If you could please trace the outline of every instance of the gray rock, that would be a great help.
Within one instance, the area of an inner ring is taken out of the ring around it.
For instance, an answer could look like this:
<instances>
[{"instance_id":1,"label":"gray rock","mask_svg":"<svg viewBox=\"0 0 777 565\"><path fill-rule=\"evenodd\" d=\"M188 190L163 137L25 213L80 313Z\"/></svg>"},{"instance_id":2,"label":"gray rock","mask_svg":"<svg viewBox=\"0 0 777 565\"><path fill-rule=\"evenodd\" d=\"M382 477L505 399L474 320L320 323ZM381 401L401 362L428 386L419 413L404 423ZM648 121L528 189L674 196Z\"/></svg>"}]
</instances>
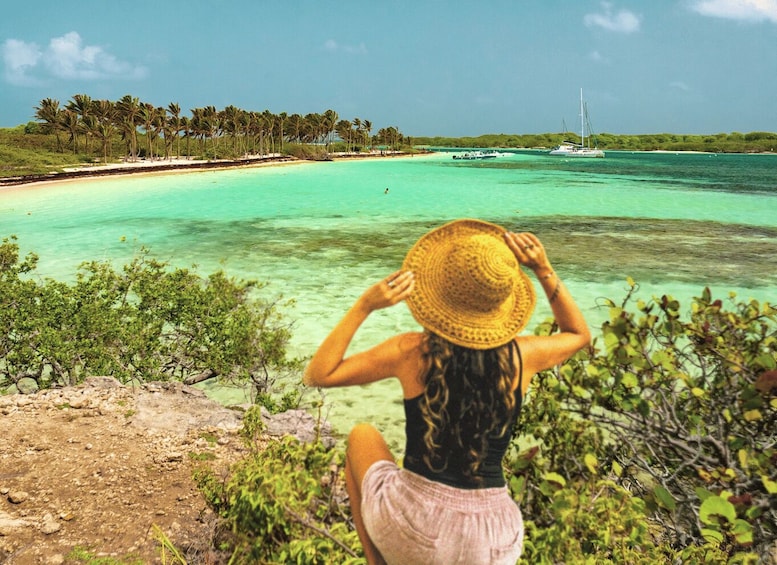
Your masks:
<instances>
[{"instance_id":1,"label":"gray rock","mask_svg":"<svg viewBox=\"0 0 777 565\"><path fill-rule=\"evenodd\" d=\"M30 524L26 520L12 516L1 511L0 512L0 536L6 536L11 534L13 530L26 527Z\"/></svg>"},{"instance_id":2,"label":"gray rock","mask_svg":"<svg viewBox=\"0 0 777 565\"><path fill-rule=\"evenodd\" d=\"M261 410L262 420L265 425L265 431L269 436L278 437L286 435L292 435L302 442L312 442L319 438L326 447L333 447L335 443L330 424L325 421L319 426L315 418L309 413L303 410L290 410L277 414L270 414L263 406Z\"/></svg>"},{"instance_id":3,"label":"gray rock","mask_svg":"<svg viewBox=\"0 0 777 565\"><path fill-rule=\"evenodd\" d=\"M41 532L48 535L58 532L61 528L61 526L57 519L51 514L46 514L43 519L41 523L40 528Z\"/></svg>"},{"instance_id":4,"label":"gray rock","mask_svg":"<svg viewBox=\"0 0 777 565\"><path fill-rule=\"evenodd\" d=\"M91 377L87 377L84 381L84 385L90 387L102 389L122 388L124 386L116 379L112 377L108 376L93 376Z\"/></svg>"},{"instance_id":5,"label":"gray rock","mask_svg":"<svg viewBox=\"0 0 777 565\"><path fill-rule=\"evenodd\" d=\"M29 498L29 494L24 491L10 491L7 497L9 501L14 504L20 504L24 502Z\"/></svg>"},{"instance_id":6,"label":"gray rock","mask_svg":"<svg viewBox=\"0 0 777 565\"><path fill-rule=\"evenodd\" d=\"M21 394L33 394L39 390L38 385L35 379L25 377L19 380L16 384L17 391Z\"/></svg>"}]
</instances>

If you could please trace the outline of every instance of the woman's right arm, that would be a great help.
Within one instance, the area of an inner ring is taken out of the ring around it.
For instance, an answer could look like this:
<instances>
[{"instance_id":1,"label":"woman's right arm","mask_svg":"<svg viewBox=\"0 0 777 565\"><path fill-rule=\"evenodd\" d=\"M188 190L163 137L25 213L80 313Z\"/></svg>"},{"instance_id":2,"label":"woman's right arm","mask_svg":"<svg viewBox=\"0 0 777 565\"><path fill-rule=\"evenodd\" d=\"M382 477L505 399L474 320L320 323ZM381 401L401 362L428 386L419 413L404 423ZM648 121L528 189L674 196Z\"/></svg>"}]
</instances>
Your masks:
<instances>
[{"instance_id":1,"label":"woman's right arm","mask_svg":"<svg viewBox=\"0 0 777 565\"><path fill-rule=\"evenodd\" d=\"M309 362L302 381L309 386L330 387L364 384L392 376L396 376L397 364L403 360L403 336L396 336L366 351L346 357L346 352L357 330L372 312L395 305L403 300L412 292L414 285L413 273L397 271L385 279L369 287L346 313L321 344Z\"/></svg>"},{"instance_id":2,"label":"woman's right arm","mask_svg":"<svg viewBox=\"0 0 777 565\"><path fill-rule=\"evenodd\" d=\"M568 290L552 267L542 244L534 234L507 232L505 236L506 243L521 264L531 269L535 274L545 293L559 329L559 333L548 336L528 336L520 338L521 349L524 362L524 374L528 376L560 364L590 343L591 335L582 313Z\"/></svg>"}]
</instances>

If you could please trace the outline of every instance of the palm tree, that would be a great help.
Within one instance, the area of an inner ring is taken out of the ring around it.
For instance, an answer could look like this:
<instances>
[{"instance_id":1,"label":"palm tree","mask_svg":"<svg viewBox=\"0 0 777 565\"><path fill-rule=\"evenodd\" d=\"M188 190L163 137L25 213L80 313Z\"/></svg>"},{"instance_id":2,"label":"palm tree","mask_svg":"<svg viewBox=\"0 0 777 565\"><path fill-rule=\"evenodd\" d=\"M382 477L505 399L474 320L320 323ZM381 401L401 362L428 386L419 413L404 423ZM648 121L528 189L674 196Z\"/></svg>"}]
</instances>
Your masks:
<instances>
[{"instance_id":1,"label":"palm tree","mask_svg":"<svg viewBox=\"0 0 777 565\"><path fill-rule=\"evenodd\" d=\"M90 136L87 124L91 115L92 103L90 96L83 94L76 94L66 106L66 109L73 111L77 115L79 124L78 130L83 131L85 138L85 152L89 154L89 140Z\"/></svg>"},{"instance_id":2,"label":"palm tree","mask_svg":"<svg viewBox=\"0 0 777 565\"><path fill-rule=\"evenodd\" d=\"M301 133L303 125L303 117L299 114L295 113L288 117L290 134L289 135L289 139L297 142L301 142Z\"/></svg>"},{"instance_id":3,"label":"palm tree","mask_svg":"<svg viewBox=\"0 0 777 565\"><path fill-rule=\"evenodd\" d=\"M363 145L362 138L362 130L363 124L360 118L356 117L353 121L353 125L355 129L354 136L354 144L358 143L360 146Z\"/></svg>"},{"instance_id":4,"label":"palm tree","mask_svg":"<svg viewBox=\"0 0 777 565\"><path fill-rule=\"evenodd\" d=\"M220 122L216 108L212 106L208 106L203 108L196 108L191 110L192 116L190 127L193 135L200 138L201 142L201 151L203 156L207 156L207 151L206 138L211 138L213 141L213 149L214 157L216 157L216 140L214 139L218 133L220 128Z\"/></svg>"},{"instance_id":5,"label":"palm tree","mask_svg":"<svg viewBox=\"0 0 777 565\"><path fill-rule=\"evenodd\" d=\"M276 129L276 122L275 124L276 116L266 109L261 113L262 138L264 139L265 143L266 154L273 153L275 152L275 139L273 134Z\"/></svg>"},{"instance_id":6,"label":"palm tree","mask_svg":"<svg viewBox=\"0 0 777 565\"><path fill-rule=\"evenodd\" d=\"M61 115L61 124L62 129L69 132L70 136L69 140L73 146L73 153L76 154L78 149L77 144L77 138L80 125L78 115L73 110L65 109Z\"/></svg>"},{"instance_id":7,"label":"palm tree","mask_svg":"<svg viewBox=\"0 0 777 565\"><path fill-rule=\"evenodd\" d=\"M143 129L146 129L147 144L149 152L149 158L153 161L155 152L156 142L165 126L165 109L160 106L155 106L152 104L144 104L141 113L143 124ZM159 156L158 150L155 155Z\"/></svg>"},{"instance_id":8,"label":"palm tree","mask_svg":"<svg viewBox=\"0 0 777 565\"><path fill-rule=\"evenodd\" d=\"M284 124L288 117L286 112L282 112L277 115L277 120L279 128L279 136L280 144L279 153L283 153L284 129Z\"/></svg>"},{"instance_id":9,"label":"palm tree","mask_svg":"<svg viewBox=\"0 0 777 565\"><path fill-rule=\"evenodd\" d=\"M250 128L251 126L251 113L241 109L239 113L237 127L241 141L242 152L246 155L252 153L251 132Z\"/></svg>"},{"instance_id":10,"label":"palm tree","mask_svg":"<svg viewBox=\"0 0 777 565\"><path fill-rule=\"evenodd\" d=\"M261 117L257 112L253 111L251 112L246 112L245 117L245 127L244 125L245 134L249 143L248 150L251 154L261 153L261 145L257 146L261 132Z\"/></svg>"},{"instance_id":11,"label":"palm tree","mask_svg":"<svg viewBox=\"0 0 777 565\"><path fill-rule=\"evenodd\" d=\"M146 133L147 149L147 155L150 160L154 160L154 143L158 136L164 123L164 108L158 108L149 103L142 103L140 109L140 122Z\"/></svg>"},{"instance_id":12,"label":"palm tree","mask_svg":"<svg viewBox=\"0 0 777 565\"><path fill-rule=\"evenodd\" d=\"M190 142L192 137L191 128L191 123L189 118L182 115L180 124L181 126L181 131L186 139L186 153L187 157L191 157ZM178 155L180 156L180 151L178 151Z\"/></svg>"},{"instance_id":13,"label":"palm tree","mask_svg":"<svg viewBox=\"0 0 777 565\"><path fill-rule=\"evenodd\" d=\"M235 155L240 154L240 149L238 144L238 140L240 132L241 115L243 111L232 105L231 105L224 108L220 114L221 121L224 132L231 138L232 144L232 150Z\"/></svg>"},{"instance_id":14,"label":"palm tree","mask_svg":"<svg viewBox=\"0 0 777 565\"><path fill-rule=\"evenodd\" d=\"M335 129L336 124L338 120L338 114L334 110L328 109L323 114L322 128L321 132L324 138L327 150Z\"/></svg>"},{"instance_id":15,"label":"palm tree","mask_svg":"<svg viewBox=\"0 0 777 565\"><path fill-rule=\"evenodd\" d=\"M303 143L318 143L321 127L321 123L324 117L320 114L314 113L308 113L303 119L303 123L301 141Z\"/></svg>"},{"instance_id":16,"label":"palm tree","mask_svg":"<svg viewBox=\"0 0 777 565\"><path fill-rule=\"evenodd\" d=\"M362 125L366 136L365 143L368 144L370 152L372 149L372 145L370 136L372 127L372 122L368 120L364 120Z\"/></svg>"},{"instance_id":17,"label":"palm tree","mask_svg":"<svg viewBox=\"0 0 777 565\"><path fill-rule=\"evenodd\" d=\"M116 119L117 113L115 105L108 100L93 101L93 106L91 120L94 124L90 127L92 135L101 140L104 163L108 163L109 150L112 140L116 132Z\"/></svg>"},{"instance_id":18,"label":"palm tree","mask_svg":"<svg viewBox=\"0 0 777 565\"><path fill-rule=\"evenodd\" d=\"M322 113L296 114L246 111L231 105L219 112L212 106L192 109L192 118L182 117L178 103L170 103L167 108L156 107L128 94L114 103L105 100L93 101L87 94L76 94L65 108L60 108L59 102L49 98L41 100L34 117L41 122L41 132L56 134L58 151L64 150L59 135L63 130L69 132L74 154L79 152L78 136L85 133L87 154L91 137L101 140L103 158L107 161L111 144L110 138L118 131L126 144L128 157L134 161L138 155L138 126L143 127L147 138L146 151L153 160L158 148L160 135L164 136L165 158L171 158L174 142L179 156L181 134L187 138L186 154L191 156L190 139L199 137L201 154L206 157L219 158L219 139L226 135L231 139L231 149L227 152L236 154L257 153L264 154L278 150L283 152L285 142L310 143L324 143L328 152L335 132L351 151L356 145L372 147L373 141L378 141L394 149L405 139L396 127L382 128L375 137L371 138L372 122L356 117L352 121L340 120L334 110L329 109ZM212 140L212 150L207 149L207 139Z\"/></svg>"},{"instance_id":19,"label":"palm tree","mask_svg":"<svg viewBox=\"0 0 777 565\"><path fill-rule=\"evenodd\" d=\"M203 122L205 134L207 137L211 139L214 159L218 159L217 145L218 137L221 130L221 122L218 111L216 110L214 106L205 106L203 114Z\"/></svg>"},{"instance_id":20,"label":"palm tree","mask_svg":"<svg viewBox=\"0 0 777 565\"><path fill-rule=\"evenodd\" d=\"M350 152L351 148L353 130L352 129L353 124L347 120L340 120L335 127L335 131L340 139L346 144L346 151Z\"/></svg>"},{"instance_id":21,"label":"palm tree","mask_svg":"<svg viewBox=\"0 0 777 565\"><path fill-rule=\"evenodd\" d=\"M200 140L200 154L204 155L205 151L204 146L204 140L205 134L203 130L204 116L203 108L194 108L190 110L192 116L189 123L189 136Z\"/></svg>"},{"instance_id":22,"label":"palm tree","mask_svg":"<svg viewBox=\"0 0 777 565\"><path fill-rule=\"evenodd\" d=\"M35 107L35 118L45 123L41 124L41 131L46 134L54 133L56 137L58 151L62 151L60 133L62 129L62 111L59 106L59 101L51 98L46 98L40 101L39 106Z\"/></svg>"},{"instance_id":23,"label":"palm tree","mask_svg":"<svg viewBox=\"0 0 777 565\"><path fill-rule=\"evenodd\" d=\"M137 127L140 117L140 103L138 98L126 95L116 103L116 108L118 116L118 125L122 134L122 138L126 141L129 155L132 161L137 159L138 144L137 135Z\"/></svg>"},{"instance_id":24,"label":"palm tree","mask_svg":"<svg viewBox=\"0 0 777 565\"><path fill-rule=\"evenodd\" d=\"M167 108L169 115L168 119L167 119L169 131L171 135L176 140L177 146L176 152L180 157L180 133L184 130L180 112L180 105L176 103L170 103ZM167 134L166 132L165 137L167 143Z\"/></svg>"}]
</instances>

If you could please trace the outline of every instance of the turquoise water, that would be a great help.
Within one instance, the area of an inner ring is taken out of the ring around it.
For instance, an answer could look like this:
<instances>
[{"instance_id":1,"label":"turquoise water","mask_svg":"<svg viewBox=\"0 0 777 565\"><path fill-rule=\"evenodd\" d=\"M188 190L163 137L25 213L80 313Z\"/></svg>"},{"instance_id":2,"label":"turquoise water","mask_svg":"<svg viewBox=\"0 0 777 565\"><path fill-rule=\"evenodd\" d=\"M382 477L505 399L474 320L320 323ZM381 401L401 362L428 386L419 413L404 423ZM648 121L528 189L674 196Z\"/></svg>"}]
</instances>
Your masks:
<instances>
[{"instance_id":1,"label":"turquoise water","mask_svg":"<svg viewBox=\"0 0 777 565\"><path fill-rule=\"evenodd\" d=\"M543 240L556 266L595 328L607 314L599 305L602 297L623 298L629 275L639 283L641 298L668 293L686 302L708 285L718 297L733 289L740 297L774 301L777 276L777 156L765 155L656 154L609 152L604 160L568 160L530 152L520 152L489 161L458 161L443 153L419 157L301 164L268 167L89 180L0 189L0 237L16 234L23 252L34 251L40 256L39 275L69 280L82 260L105 259L124 264L144 245L156 257L185 268L194 265L204 274L220 268L235 276L268 281L267 297L281 295L297 302L286 314L295 321L293 352L308 356L365 286L398 268L407 249L428 229L457 217L476 217L496 222L514 230L532 230ZM399 386L388 381L362 388L326 391L328 417L344 432L352 422L365 419L384 426L395 446L402 422ZM404 305L374 314L357 336L354 346L364 347L395 332L416 327ZM548 316L547 306L539 303L535 320Z\"/></svg>"}]
</instances>

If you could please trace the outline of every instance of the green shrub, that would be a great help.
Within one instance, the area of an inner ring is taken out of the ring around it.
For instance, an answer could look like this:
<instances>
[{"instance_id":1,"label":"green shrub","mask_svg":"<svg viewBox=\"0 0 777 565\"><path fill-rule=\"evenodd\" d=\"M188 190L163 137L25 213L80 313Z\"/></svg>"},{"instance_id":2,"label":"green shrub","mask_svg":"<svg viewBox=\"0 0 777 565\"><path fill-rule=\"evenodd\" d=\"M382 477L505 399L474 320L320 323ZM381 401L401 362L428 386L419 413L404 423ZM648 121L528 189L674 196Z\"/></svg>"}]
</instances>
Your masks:
<instances>
[{"instance_id":1,"label":"green shrub","mask_svg":"<svg viewBox=\"0 0 777 565\"><path fill-rule=\"evenodd\" d=\"M77 384L89 375L111 375L122 382L169 379L193 382L216 376L223 381L251 385L255 395L269 394L277 379L299 375L303 361L287 357L287 345L291 335L289 324L282 319L276 302L260 300L257 295L264 285L255 281L237 281L218 271L204 278L186 269L170 269L166 264L147 257L145 250L119 272L108 263L95 261L82 264L72 285L52 280L39 281L32 278L38 258L32 254L20 261L17 242L12 237L0 243L0 324L7 330L0 335L0 389L24 379L34 379L39 387ZM282 401L287 405L297 398L291 394Z\"/></svg>"},{"instance_id":2,"label":"green shrub","mask_svg":"<svg viewBox=\"0 0 777 565\"><path fill-rule=\"evenodd\" d=\"M777 539L777 451L774 444L777 419L777 311L769 303L737 302L732 293L728 310L706 290L692 302L688 321L682 319L680 303L667 295L649 302L636 300L636 313L626 309L637 286L632 283L632 290L621 305L606 300L611 319L603 325L601 340L557 369L537 376L522 421L523 443L530 446L511 462L514 490L525 511L539 530L558 527L558 497L597 492L601 479L611 482L633 498L627 517L643 508L652 525L635 546L646 548L650 540L666 554L702 551L712 560L752 562L769 554ZM594 541L584 523L573 520L574 528L558 538ZM613 522L602 521L600 535L614 539L621 516L617 512ZM542 485L555 476L571 493L557 494ZM549 323L537 331L550 331Z\"/></svg>"},{"instance_id":3,"label":"green shrub","mask_svg":"<svg viewBox=\"0 0 777 565\"><path fill-rule=\"evenodd\" d=\"M746 563L767 562L777 543L777 311L770 304L738 300L733 293L725 304L705 289L686 312L670 295L646 301L635 299L637 285L630 281L632 289L621 303L605 300L610 316L592 345L559 367L536 376L522 416L514 453L505 462L511 490L524 515L527 531L524 563L642 563L671 562ZM40 386L77 383L87 375L111 374L124 381L166 378L188 380L204 374L253 385L256 399L272 411L281 411L299 402L297 390L272 394L276 376L298 375L302 361L285 356L290 332L273 304L255 299L260 283L235 281L218 272L204 279L185 269L172 269L142 254L119 272L101 261L83 264L73 284L34 278L37 256L19 257L16 241L13 237L0 243L0 353L0 388L31 378ZM223 478L198 469L197 483L224 523L219 543L232 554L234 563L361 563L358 538L351 524L343 484L343 452L289 438L264 442L259 405L246 412L242 434L252 452ZM538 325L537 334L553 332L552 321Z\"/></svg>"},{"instance_id":4,"label":"green shrub","mask_svg":"<svg viewBox=\"0 0 777 565\"><path fill-rule=\"evenodd\" d=\"M204 473L197 477L205 496L221 518L223 528L219 538L222 549L229 549L232 563L296 563L300 564L365 563L359 555L358 537L349 520L349 511L345 499L342 451L328 449L320 442L304 444L289 436L282 439L270 440L234 466L226 480L221 482L212 474ZM243 436L252 438L255 433L249 430Z\"/></svg>"},{"instance_id":5,"label":"green shrub","mask_svg":"<svg viewBox=\"0 0 777 565\"><path fill-rule=\"evenodd\" d=\"M329 159L329 154L326 148L322 145L316 145L293 143L284 144L283 154L292 156L298 159L319 161Z\"/></svg>"}]
</instances>

